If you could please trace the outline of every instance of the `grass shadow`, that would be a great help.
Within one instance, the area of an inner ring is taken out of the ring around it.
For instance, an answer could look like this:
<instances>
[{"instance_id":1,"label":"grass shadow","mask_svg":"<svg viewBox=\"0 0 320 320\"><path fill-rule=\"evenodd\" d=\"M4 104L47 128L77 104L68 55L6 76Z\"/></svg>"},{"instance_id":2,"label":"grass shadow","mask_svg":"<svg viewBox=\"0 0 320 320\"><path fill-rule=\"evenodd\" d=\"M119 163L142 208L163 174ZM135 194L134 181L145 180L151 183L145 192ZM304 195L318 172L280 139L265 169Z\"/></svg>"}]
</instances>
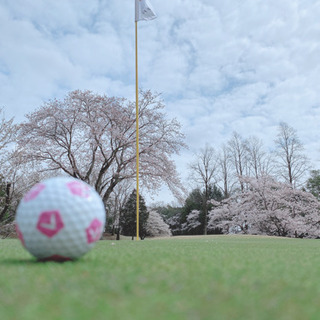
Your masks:
<instances>
[{"instance_id":1,"label":"grass shadow","mask_svg":"<svg viewBox=\"0 0 320 320\"><path fill-rule=\"evenodd\" d=\"M17 265L23 265L21 264L27 265L31 265L39 263L36 259L31 259L33 258L27 259L15 259L11 258L13 259L8 259L0 260L0 265L12 265L10 266Z\"/></svg>"},{"instance_id":2,"label":"grass shadow","mask_svg":"<svg viewBox=\"0 0 320 320\"><path fill-rule=\"evenodd\" d=\"M80 260L76 260L58 261L51 261L53 260L48 261L38 260L34 258L29 258L31 259L8 259L0 260L0 265L14 266L15 265L19 266L24 265L30 265L49 264L63 264L69 262L74 263Z\"/></svg>"}]
</instances>

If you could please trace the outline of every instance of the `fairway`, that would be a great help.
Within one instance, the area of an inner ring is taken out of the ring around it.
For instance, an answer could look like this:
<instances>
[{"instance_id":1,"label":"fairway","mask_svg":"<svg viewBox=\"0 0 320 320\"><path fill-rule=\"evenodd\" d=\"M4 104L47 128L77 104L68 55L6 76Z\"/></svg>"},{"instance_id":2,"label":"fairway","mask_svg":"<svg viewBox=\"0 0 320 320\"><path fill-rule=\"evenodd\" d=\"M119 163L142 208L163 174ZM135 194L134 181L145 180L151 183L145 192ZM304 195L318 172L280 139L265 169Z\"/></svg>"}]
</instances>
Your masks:
<instances>
[{"instance_id":1,"label":"fairway","mask_svg":"<svg viewBox=\"0 0 320 320\"><path fill-rule=\"evenodd\" d=\"M320 240L292 239L249 236L208 236L206 237L188 237L135 241L126 240L116 241L99 241L93 250L77 262L56 263L52 262L38 263L25 251L17 240L0 240L0 320L50 319L153 319L285 319L320 319L319 299L320 295Z\"/></svg>"}]
</instances>

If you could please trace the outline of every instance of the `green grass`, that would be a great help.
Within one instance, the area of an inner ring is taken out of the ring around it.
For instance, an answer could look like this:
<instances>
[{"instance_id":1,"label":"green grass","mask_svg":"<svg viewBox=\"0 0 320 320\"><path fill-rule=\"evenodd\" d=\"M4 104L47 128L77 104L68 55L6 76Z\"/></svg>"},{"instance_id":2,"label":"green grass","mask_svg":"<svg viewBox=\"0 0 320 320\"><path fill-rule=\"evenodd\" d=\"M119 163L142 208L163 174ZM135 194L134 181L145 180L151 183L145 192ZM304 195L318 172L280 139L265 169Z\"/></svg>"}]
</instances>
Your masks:
<instances>
[{"instance_id":1,"label":"green grass","mask_svg":"<svg viewBox=\"0 0 320 320\"><path fill-rule=\"evenodd\" d=\"M247 236L209 236L205 237L175 238L162 240L126 241L100 241L93 250L78 261L60 264L52 262L38 263L23 249L17 240L0 240L0 320L49 319L113 319L153 319L247 319L320 319L319 299L320 295L320 240L287 239Z\"/></svg>"}]
</instances>

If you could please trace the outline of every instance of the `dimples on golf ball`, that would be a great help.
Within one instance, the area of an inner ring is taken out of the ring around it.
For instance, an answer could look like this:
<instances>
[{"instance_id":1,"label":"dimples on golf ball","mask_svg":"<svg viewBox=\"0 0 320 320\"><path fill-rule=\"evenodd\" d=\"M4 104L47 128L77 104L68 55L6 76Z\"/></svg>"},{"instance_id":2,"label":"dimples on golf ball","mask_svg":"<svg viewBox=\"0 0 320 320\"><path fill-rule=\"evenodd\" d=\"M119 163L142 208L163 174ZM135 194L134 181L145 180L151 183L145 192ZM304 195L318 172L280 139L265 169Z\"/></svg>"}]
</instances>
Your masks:
<instances>
[{"instance_id":1,"label":"dimples on golf ball","mask_svg":"<svg viewBox=\"0 0 320 320\"><path fill-rule=\"evenodd\" d=\"M91 249L96 241L100 239L102 233L104 228L106 217L104 206L100 197L94 189L82 181L73 178L63 177L57 177L46 180L35 185L24 197L19 204L16 215L16 227L19 238L26 249L33 255L41 260L56 260L60 261L79 258Z\"/></svg>"}]
</instances>

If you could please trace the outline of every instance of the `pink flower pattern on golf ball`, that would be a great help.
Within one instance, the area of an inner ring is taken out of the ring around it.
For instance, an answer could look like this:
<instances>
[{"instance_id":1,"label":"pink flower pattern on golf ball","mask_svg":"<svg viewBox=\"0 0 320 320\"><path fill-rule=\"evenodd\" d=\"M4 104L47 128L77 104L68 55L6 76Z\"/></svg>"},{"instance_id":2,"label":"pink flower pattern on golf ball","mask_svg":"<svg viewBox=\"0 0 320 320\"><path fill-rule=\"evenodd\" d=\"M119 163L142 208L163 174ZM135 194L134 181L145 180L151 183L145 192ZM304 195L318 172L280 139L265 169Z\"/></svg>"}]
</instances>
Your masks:
<instances>
[{"instance_id":1,"label":"pink flower pattern on golf ball","mask_svg":"<svg viewBox=\"0 0 320 320\"><path fill-rule=\"evenodd\" d=\"M24 196L23 200L26 202L33 200L44 190L46 186L43 184L39 184L41 183L37 184Z\"/></svg>"},{"instance_id":2,"label":"pink flower pattern on golf ball","mask_svg":"<svg viewBox=\"0 0 320 320\"><path fill-rule=\"evenodd\" d=\"M101 221L97 219L94 219L91 223L87 229L86 227L87 240L89 244L97 241L100 239L102 232L102 225L103 225Z\"/></svg>"},{"instance_id":3,"label":"pink flower pattern on golf ball","mask_svg":"<svg viewBox=\"0 0 320 320\"><path fill-rule=\"evenodd\" d=\"M55 210L51 211L45 211L40 214L39 219L37 224L37 228L41 233L50 238L51 238L57 234L64 226L61 215L60 215L59 211Z\"/></svg>"},{"instance_id":4,"label":"pink flower pattern on golf ball","mask_svg":"<svg viewBox=\"0 0 320 320\"><path fill-rule=\"evenodd\" d=\"M88 198L90 195L90 188L86 185L83 183L79 181L73 181L66 184L72 194L83 198Z\"/></svg>"},{"instance_id":5,"label":"pink flower pattern on golf ball","mask_svg":"<svg viewBox=\"0 0 320 320\"><path fill-rule=\"evenodd\" d=\"M24 240L23 235L16 222L15 226L17 235L18 235L18 237L20 240L23 246L25 246L25 244Z\"/></svg>"}]
</instances>

